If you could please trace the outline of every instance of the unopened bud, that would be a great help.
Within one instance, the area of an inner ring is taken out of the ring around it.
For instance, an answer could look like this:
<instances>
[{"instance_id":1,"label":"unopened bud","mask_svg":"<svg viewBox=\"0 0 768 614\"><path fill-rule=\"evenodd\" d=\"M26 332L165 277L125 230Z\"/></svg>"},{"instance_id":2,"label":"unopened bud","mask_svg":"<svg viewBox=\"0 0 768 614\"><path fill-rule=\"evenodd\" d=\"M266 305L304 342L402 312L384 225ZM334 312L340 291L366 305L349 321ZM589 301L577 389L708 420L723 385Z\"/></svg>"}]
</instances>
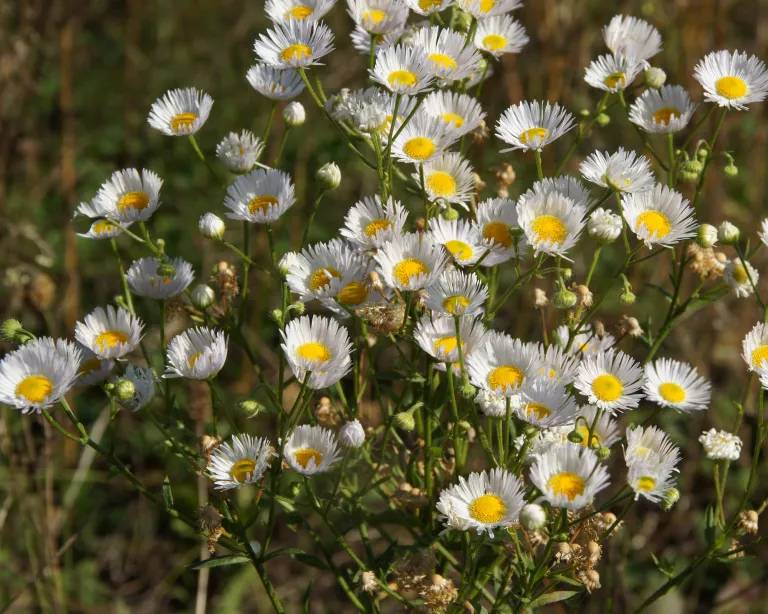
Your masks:
<instances>
[{"instance_id":1,"label":"unopened bud","mask_svg":"<svg viewBox=\"0 0 768 614\"><path fill-rule=\"evenodd\" d=\"M611 119L609 115L603 112L600 112L595 119L596 123L601 127L604 127L610 124Z\"/></svg>"},{"instance_id":2,"label":"unopened bud","mask_svg":"<svg viewBox=\"0 0 768 614\"><path fill-rule=\"evenodd\" d=\"M211 287L205 284L199 284L194 287L191 293L191 298L193 305L199 309L204 310L211 306L215 301L216 297L215 292Z\"/></svg>"},{"instance_id":3,"label":"unopened bud","mask_svg":"<svg viewBox=\"0 0 768 614\"><path fill-rule=\"evenodd\" d=\"M718 239L718 229L714 226L710 224L703 224L698 228L696 241L702 248L709 248L715 245Z\"/></svg>"},{"instance_id":4,"label":"unopened bud","mask_svg":"<svg viewBox=\"0 0 768 614\"><path fill-rule=\"evenodd\" d=\"M737 176L739 171L738 167L732 162L731 162L725 166L723 170L725 175L732 178Z\"/></svg>"},{"instance_id":5,"label":"unopened bud","mask_svg":"<svg viewBox=\"0 0 768 614\"><path fill-rule=\"evenodd\" d=\"M662 503L662 507L665 511L669 511L673 507L680 497L680 493L678 489L674 487L670 488L664 493Z\"/></svg>"},{"instance_id":6,"label":"unopened bud","mask_svg":"<svg viewBox=\"0 0 768 614\"><path fill-rule=\"evenodd\" d=\"M306 119L306 112L302 104L296 101L292 101L287 105L283 111L283 119L288 126L294 127L302 125Z\"/></svg>"},{"instance_id":7,"label":"unopened bud","mask_svg":"<svg viewBox=\"0 0 768 614\"><path fill-rule=\"evenodd\" d=\"M475 387L469 383L465 383L460 386L459 391L462 396L467 399L472 399L476 396L477 392Z\"/></svg>"},{"instance_id":8,"label":"unopened bud","mask_svg":"<svg viewBox=\"0 0 768 614\"><path fill-rule=\"evenodd\" d=\"M526 530L533 531L539 530L545 526L547 521L547 517L546 512L542 506L534 503L530 503L525 505L520 511L519 518L522 525Z\"/></svg>"},{"instance_id":9,"label":"unopened bud","mask_svg":"<svg viewBox=\"0 0 768 614\"><path fill-rule=\"evenodd\" d=\"M447 207L442 213L442 217L447 220L451 221L459 219L459 212L455 209L451 207Z\"/></svg>"},{"instance_id":10,"label":"unopened bud","mask_svg":"<svg viewBox=\"0 0 768 614\"><path fill-rule=\"evenodd\" d=\"M579 444L583 443L584 437L577 431L575 430L568 433L567 438L569 442Z\"/></svg>"},{"instance_id":11,"label":"unopened bud","mask_svg":"<svg viewBox=\"0 0 768 614\"><path fill-rule=\"evenodd\" d=\"M255 400L250 399L246 399L239 403L239 408L247 418L254 418L265 410L265 406L261 403Z\"/></svg>"},{"instance_id":12,"label":"unopened bud","mask_svg":"<svg viewBox=\"0 0 768 614\"><path fill-rule=\"evenodd\" d=\"M339 441L345 448L358 448L362 446L365 441L365 432L359 420L355 419L344 424L339 431Z\"/></svg>"},{"instance_id":13,"label":"unopened bud","mask_svg":"<svg viewBox=\"0 0 768 614\"><path fill-rule=\"evenodd\" d=\"M663 69L656 67L649 67L644 71L645 82L649 87L657 89L661 87L665 84L667 76Z\"/></svg>"},{"instance_id":14,"label":"unopened bud","mask_svg":"<svg viewBox=\"0 0 768 614\"><path fill-rule=\"evenodd\" d=\"M730 222L723 221L718 228L718 240L724 244L737 244L740 238L740 229Z\"/></svg>"},{"instance_id":15,"label":"unopened bud","mask_svg":"<svg viewBox=\"0 0 768 614\"><path fill-rule=\"evenodd\" d=\"M24 331L22 323L19 320L11 318L4 321L0 327L0 336L7 341L14 342L18 342L20 336L24 336Z\"/></svg>"},{"instance_id":16,"label":"unopened bud","mask_svg":"<svg viewBox=\"0 0 768 614\"><path fill-rule=\"evenodd\" d=\"M575 293L563 287L553 295L552 304L558 309L564 310L572 308L576 305L578 298Z\"/></svg>"},{"instance_id":17,"label":"unopened bud","mask_svg":"<svg viewBox=\"0 0 768 614\"><path fill-rule=\"evenodd\" d=\"M619 300L621 304L626 306L633 305L636 300L636 296L630 288L625 288L619 296Z\"/></svg>"},{"instance_id":18,"label":"unopened bud","mask_svg":"<svg viewBox=\"0 0 768 614\"><path fill-rule=\"evenodd\" d=\"M306 308L305 304L301 301L297 301L297 302L290 304L287 309L288 312L293 312L297 315L301 315L305 312Z\"/></svg>"},{"instance_id":19,"label":"unopened bud","mask_svg":"<svg viewBox=\"0 0 768 614\"><path fill-rule=\"evenodd\" d=\"M453 24L454 29L460 32L468 32L470 28L473 21L473 18L471 14L465 11L461 10L456 10L454 13L454 20Z\"/></svg>"},{"instance_id":20,"label":"unopened bud","mask_svg":"<svg viewBox=\"0 0 768 614\"><path fill-rule=\"evenodd\" d=\"M214 213L208 212L201 216L198 223L198 227L201 234L206 238L220 240L223 236L226 230L226 226L223 220Z\"/></svg>"},{"instance_id":21,"label":"unopened bud","mask_svg":"<svg viewBox=\"0 0 768 614\"><path fill-rule=\"evenodd\" d=\"M415 420L412 412L408 411L403 411L395 415L394 419L394 423L396 427L402 430L407 431L412 431L415 427Z\"/></svg>"},{"instance_id":22,"label":"unopened bud","mask_svg":"<svg viewBox=\"0 0 768 614\"><path fill-rule=\"evenodd\" d=\"M318 169L316 173L316 179L325 189L330 190L338 188L342 179L341 171L338 165L333 162L325 164Z\"/></svg>"},{"instance_id":23,"label":"unopened bud","mask_svg":"<svg viewBox=\"0 0 768 614\"><path fill-rule=\"evenodd\" d=\"M609 448L604 446L600 446L596 451L596 454L601 461L607 460L610 456L611 452Z\"/></svg>"},{"instance_id":24,"label":"unopened bud","mask_svg":"<svg viewBox=\"0 0 768 614\"><path fill-rule=\"evenodd\" d=\"M697 158L692 160L688 160L682 163L680 167L680 178L685 181L690 182L694 182L698 180L699 176L703 169L703 164Z\"/></svg>"},{"instance_id":25,"label":"unopened bud","mask_svg":"<svg viewBox=\"0 0 768 614\"><path fill-rule=\"evenodd\" d=\"M135 392L135 385L131 380L127 379L122 379L116 382L114 391L117 398L122 401L127 401L133 399Z\"/></svg>"}]
</instances>

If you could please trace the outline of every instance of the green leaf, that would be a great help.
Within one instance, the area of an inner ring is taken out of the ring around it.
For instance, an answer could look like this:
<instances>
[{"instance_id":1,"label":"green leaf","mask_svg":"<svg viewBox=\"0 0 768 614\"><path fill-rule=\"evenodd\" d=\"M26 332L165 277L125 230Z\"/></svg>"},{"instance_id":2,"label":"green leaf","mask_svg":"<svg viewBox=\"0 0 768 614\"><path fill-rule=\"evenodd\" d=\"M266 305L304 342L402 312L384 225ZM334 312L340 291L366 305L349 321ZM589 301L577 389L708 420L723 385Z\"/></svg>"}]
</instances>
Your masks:
<instances>
[{"instance_id":1,"label":"green leaf","mask_svg":"<svg viewBox=\"0 0 768 614\"><path fill-rule=\"evenodd\" d=\"M296 511L295 505L291 500L281 496L275 494L274 498L275 502L279 504L282 508L289 512L293 512Z\"/></svg>"},{"instance_id":2,"label":"green leaf","mask_svg":"<svg viewBox=\"0 0 768 614\"><path fill-rule=\"evenodd\" d=\"M263 560L264 562L282 556L287 556L304 564L321 569L328 569L327 565L319 558L304 551L298 548L292 547L287 547L274 550L264 556Z\"/></svg>"},{"instance_id":3,"label":"green leaf","mask_svg":"<svg viewBox=\"0 0 768 614\"><path fill-rule=\"evenodd\" d=\"M534 608L557 602L563 601L577 595L581 591L562 590L560 591L555 591L542 595L534 600L530 604L530 608Z\"/></svg>"},{"instance_id":4,"label":"green leaf","mask_svg":"<svg viewBox=\"0 0 768 614\"><path fill-rule=\"evenodd\" d=\"M229 555L211 558L197 563L189 567L194 570L232 565L246 563L250 561L249 556L237 554L235 555Z\"/></svg>"},{"instance_id":5,"label":"green leaf","mask_svg":"<svg viewBox=\"0 0 768 614\"><path fill-rule=\"evenodd\" d=\"M164 478L162 488L162 495L166 510L172 510L174 506L174 502L173 495L170 483L169 477L166 475Z\"/></svg>"}]
</instances>

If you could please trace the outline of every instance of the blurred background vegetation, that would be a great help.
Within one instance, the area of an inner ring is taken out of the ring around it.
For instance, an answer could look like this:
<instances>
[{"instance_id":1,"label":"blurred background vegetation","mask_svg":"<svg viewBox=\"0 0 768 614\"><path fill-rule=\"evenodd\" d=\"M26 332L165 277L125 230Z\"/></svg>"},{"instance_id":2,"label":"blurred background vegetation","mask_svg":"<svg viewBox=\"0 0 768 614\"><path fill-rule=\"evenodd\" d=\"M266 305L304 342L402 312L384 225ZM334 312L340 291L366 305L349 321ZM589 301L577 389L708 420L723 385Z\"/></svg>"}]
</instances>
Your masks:
<instances>
[{"instance_id":1,"label":"blurred background vegetation","mask_svg":"<svg viewBox=\"0 0 768 614\"><path fill-rule=\"evenodd\" d=\"M69 336L76 320L95 306L110 303L120 287L108 243L77 238L87 228L70 220L77 203L90 198L113 170L130 166L151 168L163 176L162 206L151 222L154 235L165 238L168 253L193 261L202 281L225 255L196 232L197 217L206 210L222 213L223 187L214 183L185 140L168 138L149 129L145 121L150 104L167 89L186 86L202 87L216 99L211 117L197 138L209 156L225 132L249 128L261 134L270 108L246 83L244 74L253 61L252 40L266 25L262 2L141 0L4 0L0 10L0 315L17 317L36 333ZM56 436L39 420L6 409L0 413L0 607L14 611L160 612L193 610L199 595L198 573L188 568L201 557L200 539L188 528L175 523L75 445ZM517 14L532 39L522 55L506 57L482 92L490 126L506 105L527 98L557 100L574 110L593 108L598 96L583 83L583 66L604 50L600 29L617 12L643 17L660 28L665 50L653 61L700 100L700 90L691 77L693 64L707 51L722 47L768 56L768 1L666 0L657 1L549 0L528 2ZM726 300L687 319L667 341L663 353L693 362L715 385L712 412L665 425L684 450L680 503L667 515L644 506L627 519L628 530L604 566L603 589L582 607L621 612L664 580L651 561L650 552L677 564L702 548L700 518L712 496L710 470L695 439L703 428L729 425L746 377L739 355L740 340L757 318L752 301ZM310 238L330 239L355 199L371 192L375 176L352 157L307 96L301 98L309 113L306 127L288 134L283 166L296 181L298 204L277 226L278 251L296 248L315 189L313 171L326 161L338 161L344 173L342 187L324 200ZM726 181L720 162L710 175L699 220L715 223L727 218L751 232L765 213L768 126L765 105L755 105L748 113L732 113L721 140L735 156L740 175ZM182 505L193 510L205 489L166 448L151 421L122 411L106 435L109 418L96 393L79 397L78 410L88 425L157 490L167 474ZM755 559L712 567L660 604L658 611L767 611L768 552ZM211 570L207 591L211 612L263 611L265 600L253 570L244 566ZM330 580L303 566L287 563L272 570L273 580L293 612L312 578L312 611L345 611L344 601ZM337 35L337 52L317 71L327 92L363 83L362 64L345 38L351 23L340 5L327 18ZM492 196L500 163L511 162L518 177L510 191L513 197L529 187L534 172L532 158L498 154L498 143L491 139L473 144L468 153ZM610 126L597 130L580 148L579 159L595 148L643 147L636 133L615 108ZM538 339L538 325L528 292L512 300L495 324L524 339ZM666 272L653 262L633 282L641 300L629 311L645 325L660 296L643 284L664 282ZM236 353L225 376L231 406L253 389L253 375ZM274 325L253 315L259 355L271 366L278 347ZM192 441L209 408L206 392L189 387L187 427ZM255 274L252 311L262 314L275 306L264 279ZM622 312L613 297L600 314L610 331ZM745 481L745 467L735 466L731 472L734 498ZM567 137L544 156L546 170L569 143ZM278 120L267 158L271 161L285 127ZM141 303L145 319L157 321L157 306ZM589 254L576 258L575 273L583 276ZM743 435L748 446L753 420L749 408ZM278 541L291 542L290 531L278 525ZM124 258L138 256L140 251L123 242ZM757 485L756 502L768 494L764 480ZM261 257L266 259L266 237L260 236Z\"/></svg>"}]
</instances>

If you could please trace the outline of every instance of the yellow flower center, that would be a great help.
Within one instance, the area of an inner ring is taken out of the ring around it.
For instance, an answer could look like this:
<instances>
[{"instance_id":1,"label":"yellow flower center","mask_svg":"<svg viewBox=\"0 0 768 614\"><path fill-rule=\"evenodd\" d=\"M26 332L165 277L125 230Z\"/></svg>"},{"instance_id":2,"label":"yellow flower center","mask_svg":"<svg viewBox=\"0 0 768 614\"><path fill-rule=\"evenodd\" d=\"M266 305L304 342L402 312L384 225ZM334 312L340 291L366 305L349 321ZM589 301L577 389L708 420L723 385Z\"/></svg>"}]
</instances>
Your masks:
<instances>
[{"instance_id":1,"label":"yellow flower center","mask_svg":"<svg viewBox=\"0 0 768 614\"><path fill-rule=\"evenodd\" d=\"M507 38L499 34L487 34L482 40L482 44L485 49L492 52L501 50L505 48L507 44Z\"/></svg>"},{"instance_id":2,"label":"yellow flower center","mask_svg":"<svg viewBox=\"0 0 768 614\"><path fill-rule=\"evenodd\" d=\"M418 5L421 10L425 11L442 6L443 0L418 0Z\"/></svg>"},{"instance_id":3,"label":"yellow flower center","mask_svg":"<svg viewBox=\"0 0 768 614\"><path fill-rule=\"evenodd\" d=\"M541 420L545 419L551 414L551 410L547 407L541 404L530 402L526 405L525 410L526 414L530 417L534 415L536 419Z\"/></svg>"},{"instance_id":4,"label":"yellow flower center","mask_svg":"<svg viewBox=\"0 0 768 614\"><path fill-rule=\"evenodd\" d=\"M403 147L403 150L407 156L415 160L422 161L428 159L434 155L436 148L434 143L429 137L415 137L406 141Z\"/></svg>"},{"instance_id":5,"label":"yellow flower center","mask_svg":"<svg viewBox=\"0 0 768 614\"><path fill-rule=\"evenodd\" d=\"M522 370L513 365L502 365L491 370L487 377L487 381L490 387L497 391L504 391L507 387L516 388L522 384L524 379L524 374Z\"/></svg>"},{"instance_id":6,"label":"yellow flower center","mask_svg":"<svg viewBox=\"0 0 768 614\"><path fill-rule=\"evenodd\" d=\"M452 175L444 171L435 171L427 176L426 180L426 185L432 195L439 197L450 197L456 194L457 187L457 183Z\"/></svg>"},{"instance_id":7,"label":"yellow flower center","mask_svg":"<svg viewBox=\"0 0 768 614\"><path fill-rule=\"evenodd\" d=\"M202 356L203 352L195 352L188 357L187 361L188 367L193 370L199 358Z\"/></svg>"},{"instance_id":8,"label":"yellow flower center","mask_svg":"<svg viewBox=\"0 0 768 614\"><path fill-rule=\"evenodd\" d=\"M646 459L651 454L652 450L646 446L638 445L634 450L632 454L635 457L641 459Z\"/></svg>"},{"instance_id":9,"label":"yellow flower center","mask_svg":"<svg viewBox=\"0 0 768 614\"><path fill-rule=\"evenodd\" d=\"M118 226L106 220L99 220L92 225L92 230L94 234L99 235L110 233L118 229ZM119 203L117 207L120 207Z\"/></svg>"},{"instance_id":10,"label":"yellow flower center","mask_svg":"<svg viewBox=\"0 0 768 614\"><path fill-rule=\"evenodd\" d=\"M490 240L506 248L510 247L513 241L513 237L508 225L502 222L488 222L483 229L483 236L486 240Z\"/></svg>"},{"instance_id":11,"label":"yellow flower center","mask_svg":"<svg viewBox=\"0 0 768 614\"><path fill-rule=\"evenodd\" d=\"M333 278L338 278L342 275L337 270L331 267L318 268L310 275L309 286L313 291L317 291L323 288L329 284Z\"/></svg>"},{"instance_id":12,"label":"yellow flower center","mask_svg":"<svg viewBox=\"0 0 768 614\"><path fill-rule=\"evenodd\" d=\"M250 200L247 206L248 209L251 214L263 213L270 207L278 204L278 198L272 195L257 195Z\"/></svg>"},{"instance_id":13,"label":"yellow flower center","mask_svg":"<svg viewBox=\"0 0 768 614\"><path fill-rule=\"evenodd\" d=\"M660 124L667 126L673 118L675 119L681 116L680 110L674 107L663 107L654 112L652 116L654 122Z\"/></svg>"},{"instance_id":14,"label":"yellow flower center","mask_svg":"<svg viewBox=\"0 0 768 614\"><path fill-rule=\"evenodd\" d=\"M301 448L294 451L293 453L295 461L303 468L307 470L310 460L314 460L315 467L319 467L323 458L323 454L319 451L313 448Z\"/></svg>"},{"instance_id":15,"label":"yellow flower center","mask_svg":"<svg viewBox=\"0 0 768 614\"><path fill-rule=\"evenodd\" d=\"M434 64L444 69L448 70L457 69L457 64L454 58L449 55L441 53L433 53L428 55L428 59Z\"/></svg>"},{"instance_id":16,"label":"yellow flower center","mask_svg":"<svg viewBox=\"0 0 768 614\"><path fill-rule=\"evenodd\" d=\"M344 305L358 305L364 302L368 295L368 290L364 283L358 282L352 282L341 288L337 296L338 302Z\"/></svg>"},{"instance_id":17,"label":"yellow flower center","mask_svg":"<svg viewBox=\"0 0 768 614\"><path fill-rule=\"evenodd\" d=\"M658 391L661 397L668 402L673 403L680 403L686 400L686 390L678 384L673 382L666 382L659 385Z\"/></svg>"},{"instance_id":18,"label":"yellow flower center","mask_svg":"<svg viewBox=\"0 0 768 614\"><path fill-rule=\"evenodd\" d=\"M233 464L230 470L230 477L238 483L242 483L248 480L253 473L256 467L256 462L253 460L245 458L247 459L240 459Z\"/></svg>"},{"instance_id":19,"label":"yellow flower center","mask_svg":"<svg viewBox=\"0 0 768 614\"><path fill-rule=\"evenodd\" d=\"M149 195L144 192L138 191L131 192L128 192L122 195L118 201L117 205L119 212L128 209L142 210L147 207L150 201Z\"/></svg>"},{"instance_id":20,"label":"yellow flower center","mask_svg":"<svg viewBox=\"0 0 768 614\"><path fill-rule=\"evenodd\" d=\"M746 269L743 265L739 264L734 267L733 272L733 279L739 284L744 284L749 283L750 279Z\"/></svg>"},{"instance_id":21,"label":"yellow flower center","mask_svg":"<svg viewBox=\"0 0 768 614\"><path fill-rule=\"evenodd\" d=\"M538 242L547 242L556 245L561 244L565 239L568 233L567 228L560 218L553 215L545 214L535 218L532 223L532 229L536 237Z\"/></svg>"},{"instance_id":22,"label":"yellow flower center","mask_svg":"<svg viewBox=\"0 0 768 614\"><path fill-rule=\"evenodd\" d=\"M672 227L669 219L666 214L659 211L649 210L639 214L636 219L636 225L645 229L651 238L655 238L659 239L663 238L669 234Z\"/></svg>"},{"instance_id":23,"label":"yellow flower center","mask_svg":"<svg viewBox=\"0 0 768 614\"><path fill-rule=\"evenodd\" d=\"M589 435L589 427L586 425L580 423L578 427L574 430L582 437L580 444L582 447L592 447L592 444L601 444L601 438L597 432L593 431L591 441Z\"/></svg>"},{"instance_id":24,"label":"yellow flower center","mask_svg":"<svg viewBox=\"0 0 768 614\"><path fill-rule=\"evenodd\" d=\"M299 346L296 351L299 357L310 362L325 362L331 359L332 355L328 347L322 343L318 342L308 342Z\"/></svg>"},{"instance_id":25,"label":"yellow flower center","mask_svg":"<svg viewBox=\"0 0 768 614\"><path fill-rule=\"evenodd\" d=\"M387 79L391 87L412 87L416 85L418 81L416 74L411 71L405 69L401 69L390 72Z\"/></svg>"},{"instance_id":26,"label":"yellow flower center","mask_svg":"<svg viewBox=\"0 0 768 614\"><path fill-rule=\"evenodd\" d=\"M728 99L735 99L740 98L746 95L748 91L748 85L742 78L734 76L724 76L717 80L715 84L715 88L718 94Z\"/></svg>"},{"instance_id":27,"label":"yellow flower center","mask_svg":"<svg viewBox=\"0 0 768 614\"><path fill-rule=\"evenodd\" d=\"M41 403L50 395L53 389L53 381L45 375L38 374L34 374L26 377L18 383L15 389L15 393L17 397L22 397L32 403Z\"/></svg>"},{"instance_id":28,"label":"yellow flower center","mask_svg":"<svg viewBox=\"0 0 768 614\"><path fill-rule=\"evenodd\" d=\"M393 270L393 275L402 286L408 286L412 279L420 275L425 275L430 272L425 263L415 258L406 258L396 264Z\"/></svg>"},{"instance_id":29,"label":"yellow flower center","mask_svg":"<svg viewBox=\"0 0 768 614\"><path fill-rule=\"evenodd\" d=\"M98 349L103 352L107 349L112 348L121 343L125 343L129 337L125 332L116 330L107 330L96 336L94 342Z\"/></svg>"},{"instance_id":30,"label":"yellow flower center","mask_svg":"<svg viewBox=\"0 0 768 614\"><path fill-rule=\"evenodd\" d=\"M479 4L479 8L481 12L486 13L492 10L496 4L496 0L480 0Z\"/></svg>"},{"instance_id":31,"label":"yellow flower center","mask_svg":"<svg viewBox=\"0 0 768 614\"><path fill-rule=\"evenodd\" d=\"M387 218L383 218L381 219L371 220L365 227L363 231L365 235L369 237L373 237L377 235L380 231L386 230L390 228L392 224Z\"/></svg>"},{"instance_id":32,"label":"yellow flower center","mask_svg":"<svg viewBox=\"0 0 768 614\"><path fill-rule=\"evenodd\" d=\"M452 124L456 128L461 128L464 123L464 118L460 115L456 113L452 112L443 112L440 117L443 121L448 124Z\"/></svg>"},{"instance_id":33,"label":"yellow flower center","mask_svg":"<svg viewBox=\"0 0 768 614\"><path fill-rule=\"evenodd\" d=\"M370 9L363 12L362 19L364 22L368 22L372 24L378 24L385 20L387 16L386 10L381 9Z\"/></svg>"},{"instance_id":34,"label":"yellow flower center","mask_svg":"<svg viewBox=\"0 0 768 614\"><path fill-rule=\"evenodd\" d=\"M524 131L520 134L519 139L524 145L535 144L540 144L549 136L549 130L543 127L534 127Z\"/></svg>"},{"instance_id":35,"label":"yellow flower center","mask_svg":"<svg viewBox=\"0 0 768 614\"><path fill-rule=\"evenodd\" d=\"M286 14L287 17L299 20L303 20L312 15L313 11L313 8L308 6L302 5L297 5L287 11Z\"/></svg>"},{"instance_id":36,"label":"yellow flower center","mask_svg":"<svg viewBox=\"0 0 768 614\"><path fill-rule=\"evenodd\" d=\"M308 45L301 43L297 43L288 46L282 50L280 56L282 60L286 62L301 61L311 57L312 53L312 48Z\"/></svg>"},{"instance_id":37,"label":"yellow flower center","mask_svg":"<svg viewBox=\"0 0 768 614\"><path fill-rule=\"evenodd\" d=\"M448 336L439 338L434 341L434 349L437 354L441 356L445 356L457 350L458 344L456 336ZM462 348L464 347L464 343L462 341Z\"/></svg>"},{"instance_id":38,"label":"yellow flower center","mask_svg":"<svg viewBox=\"0 0 768 614\"><path fill-rule=\"evenodd\" d=\"M193 112L185 112L174 115L170 122L171 131L177 132L181 130L187 130L191 128L194 123L198 118L197 114Z\"/></svg>"},{"instance_id":39,"label":"yellow flower center","mask_svg":"<svg viewBox=\"0 0 768 614\"><path fill-rule=\"evenodd\" d=\"M620 398L623 393L623 385L620 379L611 374L603 374L596 377L593 381L591 386L594 394L598 399L604 402L612 402Z\"/></svg>"},{"instance_id":40,"label":"yellow flower center","mask_svg":"<svg viewBox=\"0 0 768 614\"><path fill-rule=\"evenodd\" d=\"M568 472L560 472L550 477L547 483L553 494L557 496L565 496L569 501L573 501L578 496L584 493L585 486L585 482L583 478L576 473Z\"/></svg>"},{"instance_id":41,"label":"yellow flower center","mask_svg":"<svg viewBox=\"0 0 768 614\"><path fill-rule=\"evenodd\" d=\"M507 512L507 507L503 500L497 495L488 493L481 496L472 501L468 507L469 515L476 521L487 524L493 524L497 523L503 519Z\"/></svg>"},{"instance_id":42,"label":"yellow flower center","mask_svg":"<svg viewBox=\"0 0 768 614\"><path fill-rule=\"evenodd\" d=\"M456 260L463 262L472 258L474 252L470 245L460 240L449 240L444 244L446 248Z\"/></svg>"},{"instance_id":43,"label":"yellow flower center","mask_svg":"<svg viewBox=\"0 0 768 614\"><path fill-rule=\"evenodd\" d=\"M753 367L760 367L764 361L768 361L768 344L764 344L757 347L752 351L751 358L751 363Z\"/></svg>"},{"instance_id":44,"label":"yellow flower center","mask_svg":"<svg viewBox=\"0 0 768 614\"><path fill-rule=\"evenodd\" d=\"M648 492L653 490L656 485L656 481L653 477L647 476L641 476L636 482L636 489L644 492Z\"/></svg>"},{"instance_id":45,"label":"yellow flower center","mask_svg":"<svg viewBox=\"0 0 768 614\"><path fill-rule=\"evenodd\" d=\"M620 89L624 87L626 82L626 76L624 72L619 71L608 75L604 78L603 83L610 89Z\"/></svg>"},{"instance_id":46,"label":"yellow flower center","mask_svg":"<svg viewBox=\"0 0 768 614\"><path fill-rule=\"evenodd\" d=\"M462 314L470 304L469 299L463 295L453 295L444 299L442 304L444 309L449 313L456 315Z\"/></svg>"}]
</instances>

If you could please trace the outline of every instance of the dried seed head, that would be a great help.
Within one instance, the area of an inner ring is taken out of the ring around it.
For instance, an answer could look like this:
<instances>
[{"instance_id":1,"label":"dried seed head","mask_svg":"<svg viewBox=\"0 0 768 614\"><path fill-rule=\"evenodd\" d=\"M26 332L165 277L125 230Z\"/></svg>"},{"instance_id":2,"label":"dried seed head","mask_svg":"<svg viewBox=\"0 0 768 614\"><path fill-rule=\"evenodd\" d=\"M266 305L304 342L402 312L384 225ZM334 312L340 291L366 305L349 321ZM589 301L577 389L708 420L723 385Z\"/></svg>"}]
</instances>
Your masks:
<instances>
[{"instance_id":1,"label":"dried seed head","mask_svg":"<svg viewBox=\"0 0 768 614\"><path fill-rule=\"evenodd\" d=\"M620 335L627 335L631 337L639 337L643 335L643 330L639 324L638 320L635 318L625 314L621 317L618 328Z\"/></svg>"},{"instance_id":2,"label":"dried seed head","mask_svg":"<svg viewBox=\"0 0 768 614\"><path fill-rule=\"evenodd\" d=\"M752 535L757 533L759 528L758 519L759 518L758 513L754 510L745 510L740 513L739 518L739 529L746 534L750 534Z\"/></svg>"},{"instance_id":3,"label":"dried seed head","mask_svg":"<svg viewBox=\"0 0 768 614\"><path fill-rule=\"evenodd\" d=\"M539 288L534 288L534 304L535 308L540 309L544 308L548 305L549 301L545 291Z\"/></svg>"},{"instance_id":4,"label":"dried seed head","mask_svg":"<svg viewBox=\"0 0 768 614\"><path fill-rule=\"evenodd\" d=\"M370 594L374 592L378 589L378 582L375 573L371 571L364 571L361 575L361 586L363 591Z\"/></svg>"}]
</instances>

